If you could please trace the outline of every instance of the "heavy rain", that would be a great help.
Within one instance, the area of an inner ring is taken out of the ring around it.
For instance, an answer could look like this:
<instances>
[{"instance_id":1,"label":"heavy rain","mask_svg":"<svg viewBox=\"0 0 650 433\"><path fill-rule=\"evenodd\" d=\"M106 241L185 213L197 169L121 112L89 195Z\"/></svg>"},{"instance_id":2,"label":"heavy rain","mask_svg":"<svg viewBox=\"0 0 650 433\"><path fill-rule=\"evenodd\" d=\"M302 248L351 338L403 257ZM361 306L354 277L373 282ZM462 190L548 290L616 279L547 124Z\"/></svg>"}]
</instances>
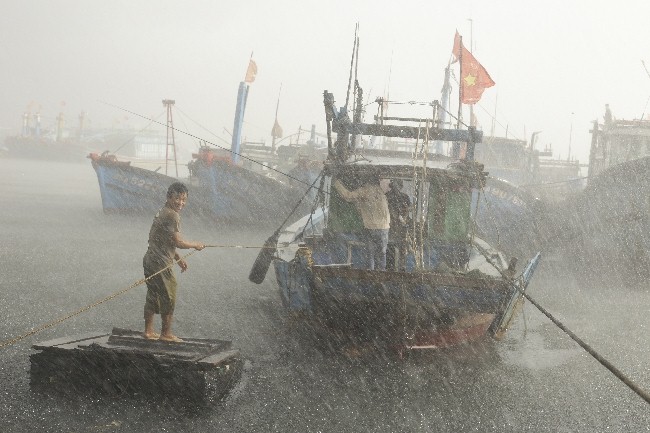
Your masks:
<instances>
[{"instance_id":1,"label":"heavy rain","mask_svg":"<svg viewBox=\"0 0 650 433\"><path fill-rule=\"evenodd\" d=\"M587 1L486 4L466 0L449 4L415 1L379 7L374 2L218 2L29 0L5 6L1 17L4 99L0 112L0 223L4 229L0 244L0 432L147 432L151 431L318 432L625 432L650 430L650 377L647 309L650 305L650 86L642 1L595 7ZM168 260L151 270L152 257ZM146 314L153 314L153 328L146 328ZM170 287L171 268L178 288Z\"/></svg>"}]
</instances>

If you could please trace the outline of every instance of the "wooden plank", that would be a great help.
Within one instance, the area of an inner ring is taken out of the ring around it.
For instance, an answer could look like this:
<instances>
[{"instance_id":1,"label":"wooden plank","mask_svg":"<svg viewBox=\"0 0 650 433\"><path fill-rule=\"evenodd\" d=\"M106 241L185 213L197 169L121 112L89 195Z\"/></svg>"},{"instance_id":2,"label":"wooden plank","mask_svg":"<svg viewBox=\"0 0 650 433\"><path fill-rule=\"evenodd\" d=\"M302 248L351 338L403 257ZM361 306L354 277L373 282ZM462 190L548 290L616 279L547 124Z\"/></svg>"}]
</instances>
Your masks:
<instances>
[{"instance_id":1,"label":"wooden plank","mask_svg":"<svg viewBox=\"0 0 650 433\"><path fill-rule=\"evenodd\" d=\"M171 343L160 341L161 344L175 345L188 343L189 344L195 344L198 346L218 346L222 349L226 349L231 346L232 342L227 340L196 338L179 337L184 341L181 343ZM111 337L118 336L118 337L131 338L135 341L140 341L150 343L159 342L158 340L148 340L143 337L141 331L136 331L120 328L113 328ZM111 341L118 340L114 338L111 338Z\"/></svg>"},{"instance_id":2,"label":"wooden plank","mask_svg":"<svg viewBox=\"0 0 650 433\"><path fill-rule=\"evenodd\" d=\"M82 340L83 341L76 341L56 346L51 349L66 350L81 349L89 346L92 344L96 344L105 343L109 340L107 335L102 335L104 336L99 336L95 338Z\"/></svg>"},{"instance_id":3,"label":"wooden plank","mask_svg":"<svg viewBox=\"0 0 650 433\"><path fill-rule=\"evenodd\" d=\"M31 348L38 350L42 350L48 348L76 342L98 338L103 337L111 335L107 333L101 333L96 331L77 335L74 336L62 337L34 344Z\"/></svg>"},{"instance_id":4,"label":"wooden plank","mask_svg":"<svg viewBox=\"0 0 650 433\"><path fill-rule=\"evenodd\" d=\"M147 350L151 349L166 353L172 353L181 351L186 352L193 352L197 354L207 354L227 349L230 345L229 342L219 342L215 344L209 344L204 342L190 341L186 339L182 342L176 343L157 340L148 340L143 338L133 337L110 336L108 340L109 345L124 347L131 347L143 350Z\"/></svg>"},{"instance_id":5,"label":"wooden plank","mask_svg":"<svg viewBox=\"0 0 650 433\"><path fill-rule=\"evenodd\" d=\"M239 350L233 349L234 350L229 350L217 353L206 357L197 361L198 364L202 366L217 366L225 361L239 356Z\"/></svg>"},{"instance_id":6,"label":"wooden plank","mask_svg":"<svg viewBox=\"0 0 650 433\"><path fill-rule=\"evenodd\" d=\"M180 350L172 351L161 351L159 347L151 347L118 346L101 342L97 342L96 346L104 350L122 354L145 355L151 355L157 358L179 361L193 361L202 357L205 356L205 353L198 353L195 351L184 351Z\"/></svg>"}]
</instances>

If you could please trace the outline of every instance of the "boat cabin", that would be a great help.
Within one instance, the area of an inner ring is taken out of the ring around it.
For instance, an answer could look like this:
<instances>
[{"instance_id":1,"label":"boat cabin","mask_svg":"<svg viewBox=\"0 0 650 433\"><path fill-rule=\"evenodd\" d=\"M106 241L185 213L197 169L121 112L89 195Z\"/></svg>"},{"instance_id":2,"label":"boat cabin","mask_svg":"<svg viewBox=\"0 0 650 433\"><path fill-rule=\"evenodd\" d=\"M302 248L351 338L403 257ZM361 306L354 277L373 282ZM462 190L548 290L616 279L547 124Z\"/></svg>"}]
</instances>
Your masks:
<instances>
[{"instance_id":1,"label":"boat cabin","mask_svg":"<svg viewBox=\"0 0 650 433\"><path fill-rule=\"evenodd\" d=\"M332 184L338 179L350 191L360 187L369 176L379 177L383 191L388 194L390 181L401 179L403 186L401 191L408 196L410 204L406 221L391 221L387 257L387 271L398 270L413 271L417 269L428 270L447 268L458 270L464 269L469 259L472 224L471 214L472 190L481 186L486 178L479 164L450 164L451 160L446 158L430 161L424 166L407 165L407 160L394 160L390 163L381 164L380 158L345 166L335 170L329 165L325 183L325 206L328 210L323 231L323 241L327 247L313 247L315 263L346 264L354 268L367 269L369 265L366 247L363 237L364 226L361 215L355 204L345 200ZM400 258L399 249L402 243L408 243L410 253ZM309 243L313 242L314 238L305 240Z\"/></svg>"}]
</instances>

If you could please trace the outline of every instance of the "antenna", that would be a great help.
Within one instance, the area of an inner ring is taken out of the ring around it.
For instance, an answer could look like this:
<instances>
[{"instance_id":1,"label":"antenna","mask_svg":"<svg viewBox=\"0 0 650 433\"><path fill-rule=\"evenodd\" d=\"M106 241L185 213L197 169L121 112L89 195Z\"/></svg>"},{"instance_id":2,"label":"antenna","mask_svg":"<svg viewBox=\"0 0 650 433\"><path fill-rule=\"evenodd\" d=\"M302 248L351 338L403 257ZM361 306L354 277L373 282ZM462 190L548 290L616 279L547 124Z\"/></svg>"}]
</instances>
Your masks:
<instances>
[{"instance_id":1,"label":"antenna","mask_svg":"<svg viewBox=\"0 0 650 433\"><path fill-rule=\"evenodd\" d=\"M353 47L350 65L350 70L348 86L346 97L345 108L346 106L346 111L349 103L350 92L352 83L353 72L355 63L355 59L358 54L358 40L359 24L357 23L355 27L355 34Z\"/></svg>"}]
</instances>

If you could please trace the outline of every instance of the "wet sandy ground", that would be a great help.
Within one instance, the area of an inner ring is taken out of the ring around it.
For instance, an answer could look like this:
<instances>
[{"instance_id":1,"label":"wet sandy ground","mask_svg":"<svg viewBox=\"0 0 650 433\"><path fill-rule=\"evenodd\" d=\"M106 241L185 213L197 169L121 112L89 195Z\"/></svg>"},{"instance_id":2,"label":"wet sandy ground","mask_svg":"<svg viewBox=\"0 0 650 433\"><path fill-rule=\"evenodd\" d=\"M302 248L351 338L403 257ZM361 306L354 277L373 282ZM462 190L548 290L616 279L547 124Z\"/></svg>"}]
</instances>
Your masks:
<instances>
[{"instance_id":1,"label":"wet sandy ground","mask_svg":"<svg viewBox=\"0 0 650 433\"><path fill-rule=\"evenodd\" d=\"M29 386L29 356L35 342L88 331L109 331L113 327L141 329L144 289L141 285L122 296L13 345L0 349L0 432L67 431L76 432L225 431L264 432L379 432L424 431L449 432L637 432L650 430L650 407L528 303L503 341L484 340L470 346L417 354L404 360L381 354L369 346L356 351L337 341L326 341L284 314L271 271L261 286L248 282L247 275L258 251L243 249L208 249L188 258L190 270L179 277L180 289L174 330L181 336L231 339L247 360L241 381L225 400L199 412L130 398L62 397L34 392ZM141 264L151 217L104 216L95 175L89 164L49 163L0 159L0 291L0 340L6 340L125 288L141 278ZM539 303L644 389L650 390L649 291L643 287L584 287L569 272L571 259L545 257L528 291ZM184 218L183 230L185 237L220 244L260 245L270 234L269 230L225 227L215 223Z\"/></svg>"}]
</instances>

